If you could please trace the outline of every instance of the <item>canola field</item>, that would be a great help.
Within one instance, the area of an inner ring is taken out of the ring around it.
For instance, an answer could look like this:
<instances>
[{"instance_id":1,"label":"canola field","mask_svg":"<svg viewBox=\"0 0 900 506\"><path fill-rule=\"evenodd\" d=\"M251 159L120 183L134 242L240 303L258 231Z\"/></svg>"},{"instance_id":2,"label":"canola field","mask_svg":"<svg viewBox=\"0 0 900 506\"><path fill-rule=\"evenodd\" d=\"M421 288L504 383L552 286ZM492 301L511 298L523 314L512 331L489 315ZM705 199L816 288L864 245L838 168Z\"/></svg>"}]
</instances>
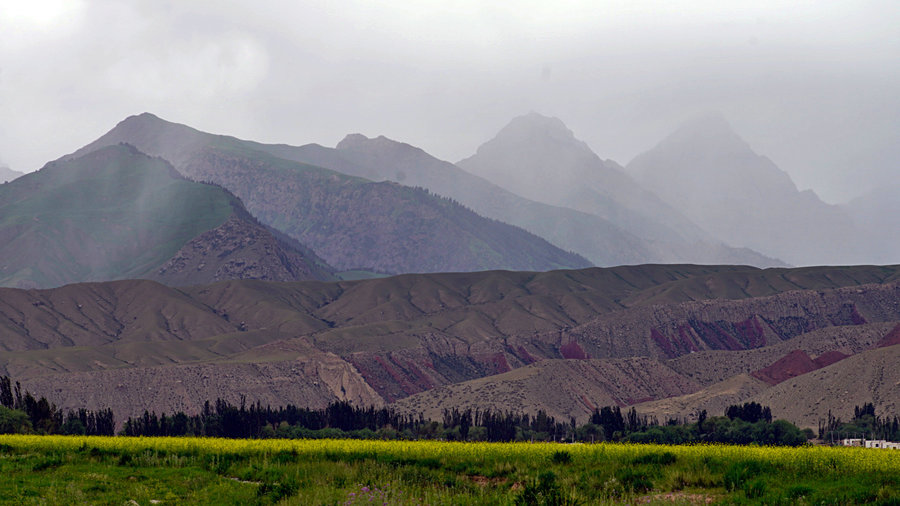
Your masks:
<instances>
[{"instance_id":1,"label":"canola field","mask_svg":"<svg viewBox=\"0 0 900 506\"><path fill-rule=\"evenodd\" d=\"M381 504L385 505L498 504L786 504L900 504L900 451L851 448L807 447L798 448L603 444L457 443L430 441L304 440L235 440L192 438L144 438L0 435L0 504L245 504Z\"/></svg>"}]
</instances>

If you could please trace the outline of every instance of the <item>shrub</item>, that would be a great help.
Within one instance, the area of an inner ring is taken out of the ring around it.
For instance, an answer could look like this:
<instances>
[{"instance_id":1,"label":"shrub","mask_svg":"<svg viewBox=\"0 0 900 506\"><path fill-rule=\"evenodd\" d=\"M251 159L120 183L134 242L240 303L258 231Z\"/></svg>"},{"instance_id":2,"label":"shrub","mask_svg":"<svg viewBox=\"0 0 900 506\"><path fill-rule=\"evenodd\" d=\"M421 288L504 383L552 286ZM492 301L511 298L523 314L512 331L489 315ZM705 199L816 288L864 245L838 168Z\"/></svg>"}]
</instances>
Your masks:
<instances>
[{"instance_id":1,"label":"shrub","mask_svg":"<svg viewBox=\"0 0 900 506\"><path fill-rule=\"evenodd\" d=\"M618 479L624 489L631 492L645 492L650 490L654 487L652 481L649 475L645 472L638 470L626 469L618 474Z\"/></svg>"},{"instance_id":2,"label":"shrub","mask_svg":"<svg viewBox=\"0 0 900 506\"><path fill-rule=\"evenodd\" d=\"M566 464L571 462L571 454L566 451L561 450L553 453L552 458L552 462L559 464Z\"/></svg>"}]
</instances>

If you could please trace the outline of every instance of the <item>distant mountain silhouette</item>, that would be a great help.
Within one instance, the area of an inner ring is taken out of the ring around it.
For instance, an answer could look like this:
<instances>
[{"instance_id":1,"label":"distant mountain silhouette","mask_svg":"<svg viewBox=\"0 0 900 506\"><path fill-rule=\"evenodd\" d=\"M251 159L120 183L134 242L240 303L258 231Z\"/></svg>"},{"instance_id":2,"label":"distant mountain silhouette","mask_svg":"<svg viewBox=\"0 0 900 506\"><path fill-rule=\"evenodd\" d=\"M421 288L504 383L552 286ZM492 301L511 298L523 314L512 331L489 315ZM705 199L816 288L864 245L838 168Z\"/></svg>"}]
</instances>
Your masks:
<instances>
[{"instance_id":1,"label":"distant mountain silhouette","mask_svg":"<svg viewBox=\"0 0 900 506\"><path fill-rule=\"evenodd\" d=\"M641 261L717 263L743 263L761 266L784 265L779 261L749 250L726 247L652 192L645 189L630 177L621 166L610 160L603 160L581 141L558 119L531 113L514 119L491 140L479 147L475 155L461 161L457 165L519 195L547 204L566 207L600 217L642 239L648 246L649 256Z\"/></svg>"},{"instance_id":2,"label":"distant mountain silhouette","mask_svg":"<svg viewBox=\"0 0 900 506\"><path fill-rule=\"evenodd\" d=\"M685 215L710 233L731 245L747 247L798 265L854 263L861 260L858 250L858 233L847 213L839 207L825 204L811 190L799 191L788 175L767 158L757 154L735 132L722 115L714 114L700 117L685 124L649 151L638 156L628 165L628 169L640 183L652 190Z\"/></svg>"}]
</instances>

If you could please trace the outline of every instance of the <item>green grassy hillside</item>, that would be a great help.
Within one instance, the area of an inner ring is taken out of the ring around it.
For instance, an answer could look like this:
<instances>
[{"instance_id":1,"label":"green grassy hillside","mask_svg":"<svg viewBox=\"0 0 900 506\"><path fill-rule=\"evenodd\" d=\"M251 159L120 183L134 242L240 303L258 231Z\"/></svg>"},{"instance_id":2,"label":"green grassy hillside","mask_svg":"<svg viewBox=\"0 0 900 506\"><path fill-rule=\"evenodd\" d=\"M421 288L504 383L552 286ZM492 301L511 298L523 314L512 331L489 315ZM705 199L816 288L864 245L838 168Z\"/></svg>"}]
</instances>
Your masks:
<instances>
[{"instance_id":1,"label":"green grassy hillside","mask_svg":"<svg viewBox=\"0 0 900 506\"><path fill-rule=\"evenodd\" d=\"M0 285L49 287L77 281L131 278L143 276L168 259L192 238L223 223L231 214L236 200L218 188L188 181L181 177L164 161L150 158L130 147L120 145L106 148L76 159L48 164L43 169L0 187Z\"/></svg>"}]
</instances>

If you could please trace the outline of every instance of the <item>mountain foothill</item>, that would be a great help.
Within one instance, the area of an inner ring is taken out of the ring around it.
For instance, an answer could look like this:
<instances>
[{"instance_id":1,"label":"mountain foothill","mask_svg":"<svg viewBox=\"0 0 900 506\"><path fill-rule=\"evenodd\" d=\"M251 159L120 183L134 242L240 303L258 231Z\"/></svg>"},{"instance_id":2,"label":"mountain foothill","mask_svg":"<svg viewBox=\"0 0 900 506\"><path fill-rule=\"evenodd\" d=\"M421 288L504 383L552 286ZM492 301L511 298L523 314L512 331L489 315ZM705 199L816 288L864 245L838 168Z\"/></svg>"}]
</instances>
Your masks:
<instances>
[{"instance_id":1,"label":"mountain foothill","mask_svg":"<svg viewBox=\"0 0 900 506\"><path fill-rule=\"evenodd\" d=\"M720 114L694 119L624 166L597 155L560 120L532 113L514 119L468 158L452 164L395 139L350 134L335 146L267 144L207 133L145 113L127 118L92 143L25 176L0 168L0 232L0 346L0 371L64 408L112 408L121 420L144 412L200 411L204 400L226 399L321 408L338 399L439 418L445 408L538 412L583 421L599 406L628 406L660 420L719 412L736 403L761 402L776 416L810 427L829 412L849 418L848 406L872 402L882 415L899 413L900 267L896 266L895 201L886 188L842 206L827 205L811 191L799 191L786 172L745 143Z\"/></svg>"}]
</instances>

